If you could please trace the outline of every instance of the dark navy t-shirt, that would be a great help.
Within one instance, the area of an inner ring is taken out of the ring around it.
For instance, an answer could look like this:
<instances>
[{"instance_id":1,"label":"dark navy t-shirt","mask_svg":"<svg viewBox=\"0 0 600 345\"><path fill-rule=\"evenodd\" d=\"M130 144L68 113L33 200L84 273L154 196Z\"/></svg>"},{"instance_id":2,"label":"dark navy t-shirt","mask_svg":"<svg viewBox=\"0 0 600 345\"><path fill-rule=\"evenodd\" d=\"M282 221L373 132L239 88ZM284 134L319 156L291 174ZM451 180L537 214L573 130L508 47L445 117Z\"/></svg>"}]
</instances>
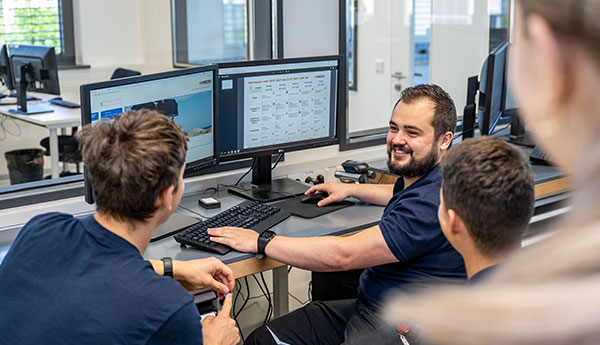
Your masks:
<instances>
[{"instance_id":1,"label":"dark navy t-shirt","mask_svg":"<svg viewBox=\"0 0 600 345\"><path fill-rule=\"evenodd\" d=\"M131 243L104 228L91 216L81 220L66 214L50 213L34 217L23 227L0 266L0 344L202 344L202 333L199 314L193 302L193 297L179 284L171 278L159 276Z\"/></svg>"},{"instance_id":2,"label":"dark navy t-shirt","mask_svg":"<svg viewBox=\"0 0 600 345\"><path fill-rule=\"evenodd\" d=\"M438 165L432 171L408 187L404 189L403 179L399 177L394 187L394 194L385 208L379 227L388 246L399 262L367 268L361 275L358 296L361 301L374 310L378 309L387 293L394 291L406 291L435 283L462 282L467 278L463 260L459 253L453 248L442 233L437 216L440 199L441 177Z\"/></svg>"}]
</instances>

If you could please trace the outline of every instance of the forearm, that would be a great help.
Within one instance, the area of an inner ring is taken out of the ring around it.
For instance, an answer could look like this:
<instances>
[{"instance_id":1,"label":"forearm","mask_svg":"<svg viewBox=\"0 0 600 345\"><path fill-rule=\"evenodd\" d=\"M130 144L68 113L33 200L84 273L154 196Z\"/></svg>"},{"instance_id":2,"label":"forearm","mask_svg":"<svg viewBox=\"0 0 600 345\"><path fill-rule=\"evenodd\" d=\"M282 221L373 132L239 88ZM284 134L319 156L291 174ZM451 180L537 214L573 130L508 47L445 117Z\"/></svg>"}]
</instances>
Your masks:
<instances>
[{"instance_id":1,"label":"forearm","mask_svg":"<svg viewBox=\"0 0 600 345\"><path fill-rule=\"evenodd\" d=\"M351 195L352 196L365 202L378 205L386 205L389 201L393 195L394 184L357 184L352 186Z\"/></svg>"},{"instance_id":2,"label":"forearm","mask_svg":"<svg viewBox=\"0 0 600 345\"><path fill-rule=\"evenodd\" d=\"M178 268L180 267L181 261L176 260L172 260L173 274L173 278L177 279L178 280L183 280L187 279L184 274L184 270ZM148 259L156 273L160 275L164 275L164 265L162 260Z\"/></svg>"},{"instance_id":3,"label":"forearm","mask_svg":"<svg viewBox=\"0 0 600 345\"><path fill-rule=\"evenodd\" d=\"M352 250L348 250L344 245L345 238L331 236L300 238L281 236L275 236L267 246L265 251L268 257L283 262L292 266L315 271L336 271L352 269Z\"/></svg>"}]
</instances>

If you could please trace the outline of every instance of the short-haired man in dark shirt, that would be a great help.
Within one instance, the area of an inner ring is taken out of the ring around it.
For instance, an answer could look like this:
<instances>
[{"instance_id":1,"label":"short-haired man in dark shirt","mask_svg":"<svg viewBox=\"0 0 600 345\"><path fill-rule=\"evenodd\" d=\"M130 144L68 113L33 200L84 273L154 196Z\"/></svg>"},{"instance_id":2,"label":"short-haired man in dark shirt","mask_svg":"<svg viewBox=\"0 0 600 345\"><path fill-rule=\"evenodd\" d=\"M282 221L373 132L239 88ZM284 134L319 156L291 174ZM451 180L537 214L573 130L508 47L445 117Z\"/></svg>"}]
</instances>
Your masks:
<instances>
[{"instance_id":1,"label":"short-haired man in dark shirt","mask_svg":"<svg viewBox=\"0 0 600 345\"><path fill-rule=\"evenodd\" d=\"M534 188L529 166L519 151L502 139L489 136L484 136L466 140L451 148L440 164L442 177L441 202L438 215L442 231L452 245L462 256L464 260L469 284L478 281L515 251L520 248L523 236L533 212L534 202Z\"/></svg>"},{"instance_id":2,"label":"short-haired man in dark shirt","mask_svg":"<svg viewBox=\"0 0 600 345\"><path fill-rule=\"evenodd\" d=\"M153 111L142 110L126 112L113 121L85 127L81 136L83 158L91 177L96 200L97 213L80 220L69 214L54 212L35 216L23 227L0 266L0 344L203 344L233 345L239 341L238 330L229 315L232 294L227 295L222 311L217 317L208 316L202 323L193 298L175 279L157 274L150 263L142 257L155 227L167 220L178 206L184 190L183 177L187 147L187 136L170 118ZM233 275L230 269L217 259L174 261L172 267L165 264L166 273L172 268L174 277L196 285L210 286L222 293L230 292L234 285ZM155 265L160 272L163 267Z\"/></svg>"},{"instance_id":3,"label":"short-haired man in dark shirt","mask_svg":"<svg viewBox=\"0 0 600 345\"><path fill-rule=\"evenodd\" d=\"M382 328L376 314L385 295L393 289L409 290L435 282L447 282L465 279L465 268L461 257L448 242L441 231L437 217L440 196L441 178L438 164L451 144L456 123L456 109L450 96L437 85L421 85L404 89L392 113L387 140L390 170L401 176L394 185L363 185L328 183L312 187L307 193L319 190L328 193L329 197L320 202L319 207L351 196L373 204L386 205L380 224L348 237L331 236L307 238L273 237L266 247L265 252L267 256L294 266L316 271L338 271L367 267L361 277L357 300L324 302L314 302L258 329L249 336L247 344L273 344L277 341L293 344L349 344L367 332L372 333L371 343L384 343L400 340L393 328ZM246 252L257 252L257 232L235 228L209 229L213 240Z\"/></svg>"}]
</instances>

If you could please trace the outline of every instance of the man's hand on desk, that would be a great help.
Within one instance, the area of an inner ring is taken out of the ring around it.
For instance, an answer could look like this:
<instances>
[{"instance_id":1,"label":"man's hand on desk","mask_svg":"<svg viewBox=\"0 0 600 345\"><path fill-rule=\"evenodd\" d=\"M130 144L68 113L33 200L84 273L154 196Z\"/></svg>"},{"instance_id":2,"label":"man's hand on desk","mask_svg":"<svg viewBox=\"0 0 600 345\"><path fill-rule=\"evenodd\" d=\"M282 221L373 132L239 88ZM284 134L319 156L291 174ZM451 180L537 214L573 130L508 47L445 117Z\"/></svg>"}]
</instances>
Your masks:
<instances>
[{"instance_id":1,"label":"man's hand on desk","mask_svg":"<svg viewBox=\"0 0 600 345\"><path fill-rule=\"evenodd\" d=\"M185 261L173 260L173 273L175 279L184 281L190 284L195 288L202 287L209 287L218 293L222 296L233 291L235 285L235 281L232 270L219 260L213 257L209 258Z\"/></svg>"},{"instance_id":2,"label":"man's hand on desk","mask_svg":"<svg viewBox=\"0 0 600 345\"><path fill-rule=\"evenodd\" d=\"M325 198L316 204L320 207L327 205L331 203L338 202L342 201L349 197L353 196L352 192L355 185L354 184L336 183L330 183L319 184L312 187L305 192L306 195L313 193L317 191L327 193L328 197Z\"/></svg>"},{"instance_id":3,"label":"man's hand on desk","mask_svg":"<svg viewBox=\"0 0 600 345\"><path fill-rule=\"evenodd\" d=\"M173 260L173 278L179 281L189 290L193 290L202 287L209 287L218 293L222 296L233 291L235 285L235 281L232 270L219 260L213 257L209 258L185 261ZM149 260L157 273L163 276L163 264L161 260Z\"/></svg>"},{"instance_id":4,"label":"man's hand on desk","mask_svg":"<svg viewBox=\"0 0 600 345\"><path fill-rule=\"evenodd\" d=\"M252 253L257 253L257 246L259 234L255 231L236 227L224 227L220 228L214 228L207 231L210 236L211 241L223 244L229 246L238 251Z\"/></svg>"}]
</instances>

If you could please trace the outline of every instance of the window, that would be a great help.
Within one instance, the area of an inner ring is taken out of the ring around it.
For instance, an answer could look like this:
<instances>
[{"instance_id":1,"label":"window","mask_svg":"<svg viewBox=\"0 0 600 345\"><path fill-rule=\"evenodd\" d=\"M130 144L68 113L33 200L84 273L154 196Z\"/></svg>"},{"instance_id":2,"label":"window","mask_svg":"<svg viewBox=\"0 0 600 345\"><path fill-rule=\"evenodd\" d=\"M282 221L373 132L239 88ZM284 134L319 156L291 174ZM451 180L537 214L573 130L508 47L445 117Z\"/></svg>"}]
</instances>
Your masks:
<instances>
[{"instance_id":1,"label":"window","mask_svg":"<svg viewBox=\"0 0 600 345\"><path fill-rule=\"evenodd\" d=\"M74 50L72 4L72 0L0 0L0 39L7 43L16 43L54 46L58 59L59 65L75 65Z\"/></svg>"},{"instance_id":2,"label":"window","mask_svg":"<svg viewBox=\"0 0 600 345\"><path fill-rule=\"evenodd\" d=\"M173 0L173 19L175 63L179 65L188 65L203 64L224 61L239 61L248 59L248 34L247 5L246 0L207 0L199 1Z\"/></svg>"},{"instance_id":3,"label":"window","mask_svg":"<svg viewBox=\"0 0 600 345\"><path fill-rule=\"evenodd\" d=\"M489 0L490 28L489 50L490 52L496 48L500 44L508 40L508 22L509 4L509 0Z\"/></svg>"}]
</instances>

